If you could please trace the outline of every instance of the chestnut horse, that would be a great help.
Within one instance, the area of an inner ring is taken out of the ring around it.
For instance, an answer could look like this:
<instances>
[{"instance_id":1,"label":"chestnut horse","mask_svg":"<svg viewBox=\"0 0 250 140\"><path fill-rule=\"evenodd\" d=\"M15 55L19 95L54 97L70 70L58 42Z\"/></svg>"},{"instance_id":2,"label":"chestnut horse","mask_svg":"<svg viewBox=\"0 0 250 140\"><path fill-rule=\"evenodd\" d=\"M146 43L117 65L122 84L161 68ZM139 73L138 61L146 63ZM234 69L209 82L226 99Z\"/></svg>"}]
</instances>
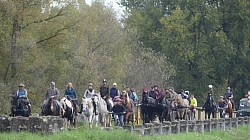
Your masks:
<instances>
[{"instance_id":1,"label":"chestnut horse","mask_svg":"<svg viewBox=\"0 0 250 140\"><path fill-rule=\"evenodd\" d=\"M49 116L47 115L57 116L61 116L61 114L59 106L57 104L55 99L53 98L49 98L48 102L45 106L44 110L42 111L42 115Z\"/></svg>"},{"instance_id":2,"label":"chestnut horse","mask_svg":"<svg viewBox=\"0 0 250 140\"><path fill-rule=\"evenodd\" d=\"M133 118L134 112L134 101L131 99L129 97L127 92L123 92L125 93L122 93L122 98L121 96L122 101L122 105L126 108L125 112L126 112L124 115L124 124L127 125L129 124L129 121L131 121L133 126L134 121L134 116Z\"/></svg>"},{"instance_id":3,"label":"chestnut horse","mask_svg":"<svg viewBox=\"0 0 250 140\"><path fill-rule=\"evenodd\" d=\"M232 118L233 114L233 106L230 100L229 99L225 99L226 105L227 103L227 107L225 111L225 112L229 114L229 118Z\"/></svg>"}]
</instances>

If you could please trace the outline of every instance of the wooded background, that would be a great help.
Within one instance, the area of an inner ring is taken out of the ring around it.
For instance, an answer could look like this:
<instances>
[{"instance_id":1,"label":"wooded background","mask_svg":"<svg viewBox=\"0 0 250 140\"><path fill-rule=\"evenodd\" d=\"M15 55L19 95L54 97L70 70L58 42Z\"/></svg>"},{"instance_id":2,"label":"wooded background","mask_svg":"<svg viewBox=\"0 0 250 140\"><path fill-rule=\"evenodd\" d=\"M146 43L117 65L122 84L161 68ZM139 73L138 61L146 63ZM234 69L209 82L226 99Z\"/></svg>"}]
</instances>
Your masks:
<instances>
[{"instance_id":1,"label":"wooded background","mask_svg":"<svg viewBox=\"0 0 250 140\"><path fill-rule=\"evenodd\" d=\"M196 96L199 105L202 105L207 93L209 84L213 85L216 100L225 92L227 86L231 87L236 101L243 97L250 88L250 57L250 0L244 0L127 0L121 0L119 4L125 7L124 16L118 20L116 14L112 8L105 5L103 0L96 0L91 6L86 4L84 0L0 0L0 7L0 101L0 113L9 113L10 99L9 95L17 90L20 83L25 83L34 112L40 112L40 108L44 95L51 81L56 81L56 87L61 91L61 98L68 82L72 82L79 96L79 101L87 87L88 82L92 82L96 91L98 91L103 79L107 79L110 86L116 81L120 90L128 86L136 89L139 96L142 88L157 84L162 88L168 88L172 87L177 90L188 90Z\"/></svg>"}]
</instances>

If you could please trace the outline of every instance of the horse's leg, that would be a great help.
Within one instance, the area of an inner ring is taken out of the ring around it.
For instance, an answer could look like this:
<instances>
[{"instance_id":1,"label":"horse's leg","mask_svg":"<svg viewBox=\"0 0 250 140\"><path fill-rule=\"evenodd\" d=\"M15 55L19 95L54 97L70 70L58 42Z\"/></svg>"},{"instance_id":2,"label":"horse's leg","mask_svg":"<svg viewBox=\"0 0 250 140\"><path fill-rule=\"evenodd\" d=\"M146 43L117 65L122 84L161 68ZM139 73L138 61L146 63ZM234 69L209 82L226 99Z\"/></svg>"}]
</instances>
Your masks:
<instances>
[{"instance_id":1,"label":"horse's leg","mask_svg":"<svg viewBox=\"0 0 250 140\"><path fill-rule=\"evenodd\" d=\"M124 120L125 124L123 125L128 125L129 123L130 112L127 112L125 115L125 122Z\"/></svg>"},{"instance_id":2,"label":"horse's leg","mask_svg":"<svg viewBox=\"0 0 250 140\"><path fill-rule=\"evenodd\" d=\"M96 125L95 125L97 129L98 125L98 121L99 115L95 115L95 119Z\"/></svg>"},{"instance_id":3,"label":"horse's leg","mask_svg":"<svg viewBox=\"0 0 250 140\"><path fill-rule=\"evenodd\" d=\"M92 128L92 123L93 115L90 115L88 118L89 127Z\"/></svg>"},{"instance_id":4,"label":"horse's leg","mask_svg":"<svg viewBox=\"0 0 250 140\"><path fill-rule=\"evenodd\" d=\"M208 115L208 119L210 119L211 112L209 110Z\"/></svg>"},{"instance_id":5,"label":"horse's leg","mask_svg":"<svg viewBox=\"0 0 250 140\"><path fill-rule=\"evenodd\" d=\"M208 112L206 110L205 112L205 119L206 121L207 117Z\"/></svg>"}]
</instances>

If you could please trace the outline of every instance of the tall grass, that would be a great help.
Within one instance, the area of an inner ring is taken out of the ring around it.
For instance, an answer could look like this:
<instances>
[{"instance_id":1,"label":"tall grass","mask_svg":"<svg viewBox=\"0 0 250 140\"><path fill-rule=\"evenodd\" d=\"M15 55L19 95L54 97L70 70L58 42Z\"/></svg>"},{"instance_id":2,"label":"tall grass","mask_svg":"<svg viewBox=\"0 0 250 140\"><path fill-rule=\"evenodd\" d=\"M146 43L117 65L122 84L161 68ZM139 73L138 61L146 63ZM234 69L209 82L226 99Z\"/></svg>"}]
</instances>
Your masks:
<instances>
[{"instance_id":1,"label":"tall grass","mask_svg":"<svg viewBox=\"0 0 250 140\"><path fill-rule=\"evenodd\" d=\"M161 135L157 134L149 136L142 136L144 135L129 132L120 129L108 130L97 129L93 128L94 129L83 128L65 131L54 134L48 135L44 135L39 133L19 132L8 132L0 133L0 140L112 140L160 140L164 139L171 140L246 140L250 139L250 127L248 126L240 126L238 127L240 128L223 131L216 131L214 130L210 133L207 132L203 134L195 132L189 133L185 133L166 135Z\"/></svg>"}]
</instances>

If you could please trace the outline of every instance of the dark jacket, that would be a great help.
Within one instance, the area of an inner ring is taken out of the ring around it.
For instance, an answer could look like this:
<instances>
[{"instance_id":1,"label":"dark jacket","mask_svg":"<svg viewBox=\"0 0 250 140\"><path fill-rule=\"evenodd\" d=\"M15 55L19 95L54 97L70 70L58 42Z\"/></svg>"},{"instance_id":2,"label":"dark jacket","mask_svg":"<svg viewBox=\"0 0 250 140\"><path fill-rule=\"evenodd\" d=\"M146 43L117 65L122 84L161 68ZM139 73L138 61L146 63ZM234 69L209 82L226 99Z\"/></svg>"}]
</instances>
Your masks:
<instances>
[{"instance_id":1,"label":"dark jacket","mask_svg":"<svg viewBox=\"0 0 250 140\"><path fill-rule=\"evenodd\" d=\"M116 96L120 96L118 94L118 89L114 87L113 86L110 90L110 96L112 99Z\"/></svg>"},{"instance_id":2,"label":"dark jacket","mask_svg":"<svg viewBox=\"0 0 250 140\"><path fill-rule=\"evenodd\" d=\"M151 98L156 99L156 92L151 90L149 92L149 97L153 97Z\"/></svg>"},{"instance_id":3,"label":"dark jacket","mask_svg":"<svg viewBox=\"0 0 250 140\"><path fill-rule=\"evenodd\" d=\"M225 101L220 101L219 100L218 105L220 108L225 108L227 105Z\"/></svg>"},{"instance_id":4,"label":"dark jacket","mask_svg":"<svg viewBox=\"0 0 250 140\"><path fill-rule=\"evenodd\" d=\"M124 111L125 113L126 109L123 105L118 103L119 104L114 105L111 110L113 112L116 114L123 114Z\"/></svg>"},{"instance_id":5,"label":"dark jacket","mask_svg":"<svg viewBox=\"0 0 250 140\"><path fill-rule=\"evenodd\" d=\"M109 89L108 85L102 85L100 88L100 94L103 99L104 96L109 97Z\"/></svg>"}]
</instances>

